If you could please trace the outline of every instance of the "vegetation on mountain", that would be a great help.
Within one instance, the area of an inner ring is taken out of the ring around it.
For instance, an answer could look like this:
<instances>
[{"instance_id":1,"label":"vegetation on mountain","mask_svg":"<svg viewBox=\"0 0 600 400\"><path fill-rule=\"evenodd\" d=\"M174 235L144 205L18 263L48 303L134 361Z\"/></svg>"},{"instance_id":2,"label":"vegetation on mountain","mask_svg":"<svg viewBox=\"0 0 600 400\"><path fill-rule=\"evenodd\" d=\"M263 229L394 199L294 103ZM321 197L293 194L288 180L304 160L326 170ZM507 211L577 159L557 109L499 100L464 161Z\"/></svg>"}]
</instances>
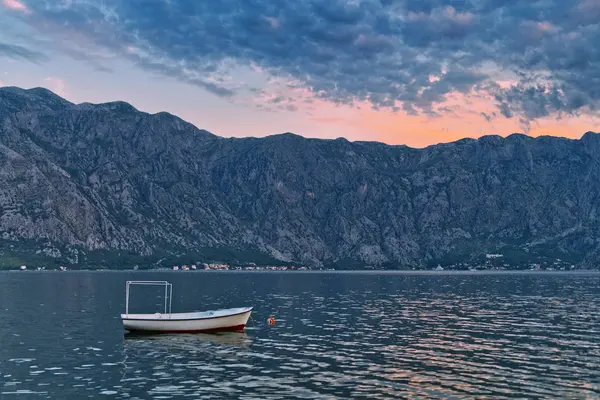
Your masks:
<instances>
[{"instance_id":1,"label":"vegetation on mountain","mask_svg":"<svg viewBox=\"0 0 600 400\"><path fill-rule=\"evenodd\" d=\"M289 133L259 138L223 138L199 129L169 113L147 114L126 103L73 104L47 90L4 87L0 91L0 267L11 267L18 263L116 268L132 265L150 266L159 263L223 261L227 262L290 263L327 268L422 268L468 262L474 265L491 253L503 253L505 263L524 268L530 263L551 262L558 258L579 268L596 268L600 249L600 135L588 131L579 141L556 137L534 138L519 134L466 139L419 149L372 142L309 139Z\"/></svg>"}]
</instances>

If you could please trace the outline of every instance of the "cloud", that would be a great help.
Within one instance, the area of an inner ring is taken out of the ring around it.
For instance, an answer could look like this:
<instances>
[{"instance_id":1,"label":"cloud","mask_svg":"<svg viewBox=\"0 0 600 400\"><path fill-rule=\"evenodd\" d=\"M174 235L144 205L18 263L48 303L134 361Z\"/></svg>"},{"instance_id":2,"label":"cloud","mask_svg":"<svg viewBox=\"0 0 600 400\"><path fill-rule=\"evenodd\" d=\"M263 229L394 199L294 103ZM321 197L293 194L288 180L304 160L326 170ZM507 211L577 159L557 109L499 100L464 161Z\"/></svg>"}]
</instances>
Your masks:
<instances>
[{"instance_id":1,"label":"cloud","mask_svg":"<svg viewBox=\"0 0 600 400\"><path fill-rule=\"evenodd\" d=\"M2 0L2 3L4 7L17 11L19 11L25 13L30 13L30 11L27 6L23 3L17 0Z\"/></svg>"},{"instance_id":2,"label":"cloud","mask_svg":"<svg viewBox=\"0 0 600 400\"><path fill-rule=\"evenodd\" d=\"M497 116L495 112L493 112L490 114L489 114L485 112L480 112L480 115L488 122L490 122L494 120Z\"/></svg>"},{"instance_id":3,"label":"cloud","mask_svg":"<svg viewBox=\"0 0 600 400\"><path fill-rule=\"evenodd\" d=\"M32 50L31 50L19 45L0 42L0 56L4 56L13 59L18 59L30 61L36 63L47 60L48 58L45 54Z\"/></svg>"},{"instance_id":4,"label":"cloud","mask_svg":"<svg viewBox=\"0 0 600 400\"><path fill-rule=\"evenodd\" d=\"M65 81L59 78L55 77L46 77L44 80L49 88L51 90L55 93L64 98L68 96L69 94L66 90L66 85Z\"/></svg>"},{"instance_id":5,"label":"cloud","mask_svg":"<svg viewBox=\"0 0 600 400\"><path fill-rule=\"evenodd\" d=\"M166 61L155 61L148 57L133 54L129 56L131 57L139 67L166 76L200 87L218 96L227 98L232 97L235 93L235 89L230 89L210 80L215 78L211 74L203 74L196 71L187 69Z\"/></svg>"},{"instance_id":6,"label":"cloud","mask_svg":"<svg viewBox=\"0 0 600 400\"><path fill-rule=\"evenodd\" d=\"M237 98L247 91L247 86L230 79L232 70L246 67L265 75L295 82L315 99L351 106L368 103L377 109L400 110L413 115L436 115L457 112L446 104L452 96L487 98L496 108L498 116L528 121L566 114L596 114L600 105L600 3L596 0L565 1L561 0L312 0L276 3L266 0L244 1L240 0L202 1L91 0L58 5L48 0L30 3L32 27L52 27L56 32L67 29L99 47L131 60L141 68L195 85L224 98ZM298 105L287 101L279 106L292 111ZM499 81L513 81L508 86Z\"/></svg>"}]
</instances>

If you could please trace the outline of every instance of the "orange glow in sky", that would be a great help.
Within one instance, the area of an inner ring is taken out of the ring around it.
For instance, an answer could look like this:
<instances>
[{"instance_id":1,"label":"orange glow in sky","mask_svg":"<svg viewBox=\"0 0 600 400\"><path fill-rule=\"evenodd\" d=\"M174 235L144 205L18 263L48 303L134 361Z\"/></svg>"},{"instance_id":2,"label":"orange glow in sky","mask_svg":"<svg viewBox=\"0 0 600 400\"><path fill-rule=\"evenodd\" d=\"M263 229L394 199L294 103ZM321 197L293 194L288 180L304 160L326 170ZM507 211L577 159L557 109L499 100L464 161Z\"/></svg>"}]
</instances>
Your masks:
<instances>
[{"instance_id":1,"label":"orange glow in sky","mask_svg":"<svg viewBox=\"0 0 600 400\"><path fill-rule=\"evenodd\" d=\"M600 131L598 57L589 47L599 39L600 0L548 1L547 11L540 13L537 2L523 0L512 2L490 2L490 7L479 7L476 1L375 2L366 8L355 2L330 2L326 0L272 4L268 1L251 4L239 0L235 7L221 7L218 2L191 2L184 7L178 2L148 2L148 7L141 9L133 2L0 0L3 27L0 31L0 84L29 88L43 86L75 103L125 101L144 112L169 112L221 137L262 137L289 131L307 137L330 139L344 137L352 141L373 141L417 147L492 134L504 136L517 133L578 138L588 131ZM376 110L365 98L380 106ZM377 24L388 22L385 30Z\"/></svg>"}]
</instances>

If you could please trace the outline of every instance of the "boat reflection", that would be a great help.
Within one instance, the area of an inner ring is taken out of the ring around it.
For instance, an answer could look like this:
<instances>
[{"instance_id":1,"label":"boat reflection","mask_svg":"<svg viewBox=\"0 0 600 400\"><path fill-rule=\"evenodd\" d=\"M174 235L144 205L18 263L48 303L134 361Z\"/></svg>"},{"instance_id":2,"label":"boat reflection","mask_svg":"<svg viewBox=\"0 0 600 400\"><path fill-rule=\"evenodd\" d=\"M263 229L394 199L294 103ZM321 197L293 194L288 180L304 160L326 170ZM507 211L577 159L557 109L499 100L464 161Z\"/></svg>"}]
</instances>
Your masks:
<instances>
[{"instance_id":1,"label":"boat reflection","mask_svg":"<svg viewBox=\"0 0 600 400\"><path fill-rule=\"evenodd\" d=\"M147 333L131 332L127 331L124 335L126 342L126 347L150 345L151 346L161 345L170 348L177 348L197 351L214 344L218 345L229 346L244 348L248 347L252 342L251 337L244 332L229 332L207 333L191 333L187 334L177 333L178 334L164 333L157 334Z\"/></svg>"},{"instance_id":2,"label":"boat reflection","mask_svg":"<svg viewBox=\"0 0 600 400\"><path fill-rule=\"evenodd\" d=\"M158 377L164 385L168 381L177 382L180 378L180 374L192 371L195 375L198 371L205 371L208 366L220 363L223 358L236 357L245 350L252 342L251 337L242 332L224 332L222 333L170 334L154 334L126 333L124 337L121 381L123 393L132 398L142 398L139 385L151 384Z\"/></svg>"}]
</instances>

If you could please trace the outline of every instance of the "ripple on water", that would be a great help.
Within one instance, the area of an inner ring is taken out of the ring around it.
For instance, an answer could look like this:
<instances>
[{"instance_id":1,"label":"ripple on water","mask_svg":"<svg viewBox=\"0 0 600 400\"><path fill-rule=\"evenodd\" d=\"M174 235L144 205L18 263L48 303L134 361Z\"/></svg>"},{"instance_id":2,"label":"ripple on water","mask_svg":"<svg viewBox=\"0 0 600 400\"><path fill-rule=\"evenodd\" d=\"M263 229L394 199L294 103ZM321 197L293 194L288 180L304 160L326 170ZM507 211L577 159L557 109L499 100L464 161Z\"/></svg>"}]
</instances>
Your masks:
<instances>
[{"instance_id":1,"label":"ripple on water","mask_svg":"<svg viewBox=\"0 0 600 400\"><path fill-rule=\"evenodd\" d=\"M13 335L0 329L0 336L9 340L0 347L1 395L20 397L76 398L102 396L133 399L152 398L245 398L249 399L444 398L600 398L600 277L455 276L337 275L250 275L222 274L219 281L204 282L218 275L188 274L191 284L205 288L237 287L236 303L251 298L256 311L246 334L125 336L113 309L107 309L106 304L122 304L122 293L111 291L123 280L99 274L94 277L73 275L71 286L82 291L74 302L52 287L44 299L36 298L29 309L25 297L19 311L30 319L43 318L37 312L40 302L55 312L47 322L47 337L63 338L57 341L41 341L14 317L8 316ZM270 327L264 321L273 314L278 322ZM0 287L0 297L9 291L14 285ZM217 291L214 296L219 302L229 301ZM94 290L94 279L108 279ZM58 327L57 318L65 322Z\"/></svg>"}]
</instances>

